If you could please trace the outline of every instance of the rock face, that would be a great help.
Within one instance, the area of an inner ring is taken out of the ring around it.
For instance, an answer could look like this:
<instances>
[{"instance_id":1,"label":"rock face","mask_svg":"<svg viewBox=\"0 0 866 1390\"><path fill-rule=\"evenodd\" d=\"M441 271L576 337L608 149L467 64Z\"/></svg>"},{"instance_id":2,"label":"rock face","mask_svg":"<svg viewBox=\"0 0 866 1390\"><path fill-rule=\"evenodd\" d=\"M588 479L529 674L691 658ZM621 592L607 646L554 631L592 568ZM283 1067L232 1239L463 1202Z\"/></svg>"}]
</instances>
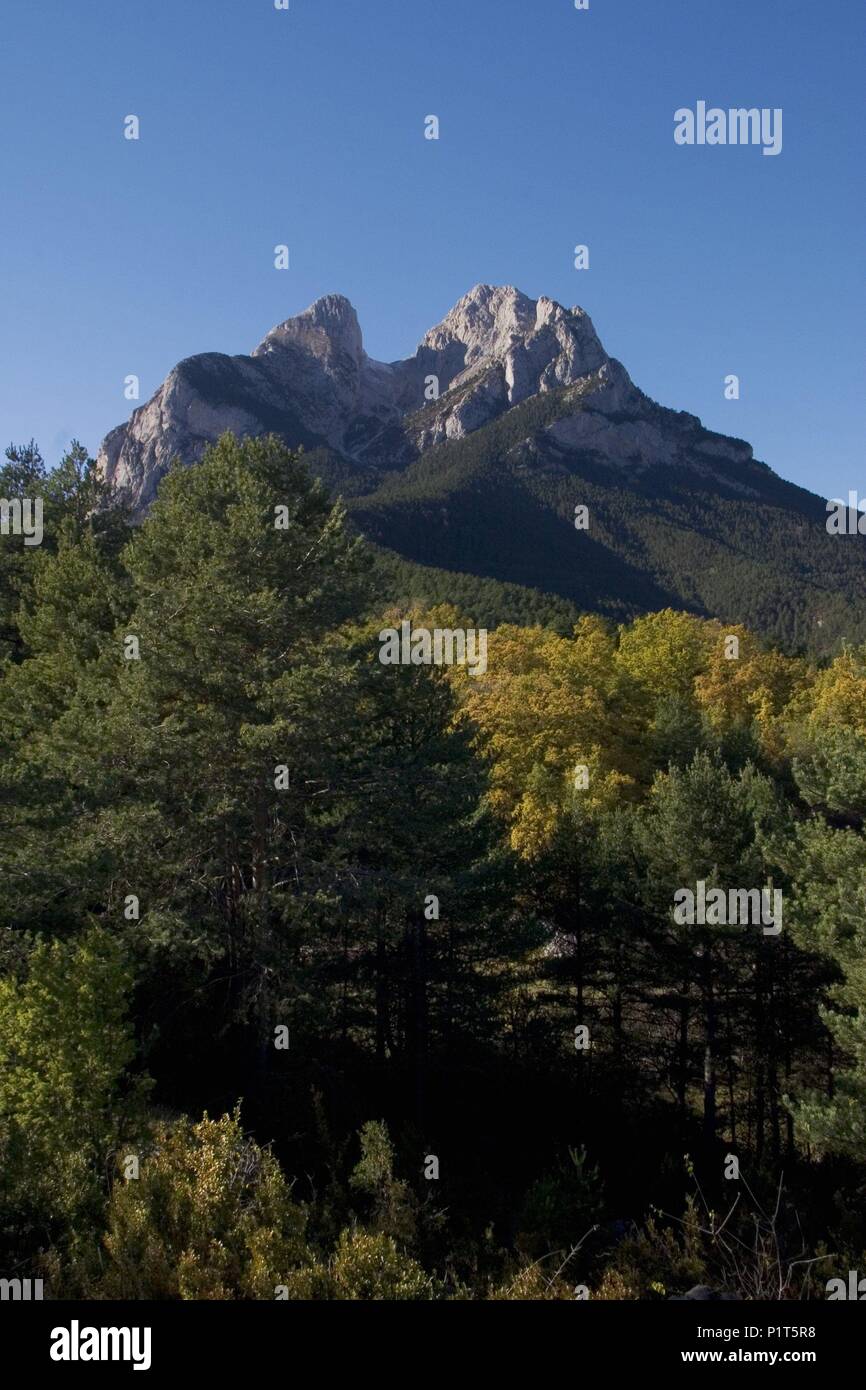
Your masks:
<instances>
[{"instance_id":1,"label":"rock face","mask_svg":"<svg viewBox=\"0 0 866 1390\"><path fill-rule=\"evenodd\" d=\"M706 1285L696 1285L682 1296L673 1296L667 1301L741 1301L739 1295L715 1290Z\"/></svg>"},{"instance_id":2,"label":"rock face","mask_svg":"<svg viewBox=\"0 0 866 1390\"><path fill-rule=\"evenodd\" d=\"M713 461L736 462L752 458L749 445L705 432L695 418L662 410L635 388L622 365L607 356L586 313L543 297L535 301L514 288L477 285L427 334L412 357L391 363L376 362L365 353L356 311L344 296L328 295L271 330L249 357L207 353L185 359L174 368L153 397L106 437L99 452L99 466L139 516L147 509L173 457L192 464L227 429L244 436L275 432L293 446L326 447L351 466L374 472L404 467L432 446L466 436L531 397L570 385L581 388L584 408L549 427L552 446L638 467L693 458L697 467L712 472Z\"/></svg>"}]
</instances>

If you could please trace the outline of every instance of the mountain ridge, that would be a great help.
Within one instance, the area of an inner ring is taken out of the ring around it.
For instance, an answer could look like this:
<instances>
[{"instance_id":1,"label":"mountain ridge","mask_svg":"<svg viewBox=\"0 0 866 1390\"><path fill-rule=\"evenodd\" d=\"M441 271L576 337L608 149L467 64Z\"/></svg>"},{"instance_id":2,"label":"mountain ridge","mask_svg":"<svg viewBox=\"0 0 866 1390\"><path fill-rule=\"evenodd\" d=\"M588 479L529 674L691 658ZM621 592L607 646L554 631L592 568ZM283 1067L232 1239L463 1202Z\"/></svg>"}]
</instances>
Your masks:
<instances>
[{"instance_id":1,"label":"mountain ridge","mask_svg":"<svg viewBox=\"0 0 866 1390\"><path fill-rule=\"evenodd\" d=\"M513 286L477 284L425 334L412 356L385 363L367 356L356 311L344 295L330 294L272 328L247 357L204 352L178 362L154 395L103 441L98 465L139 517L147 510L173 457L191 465L226 429L241 436L274 433L307 452L311 470L346 498L352 520L374 543L411 563L554 594L579 606L625 619L662 604L754 625L777 640L819 649L866 635L866 547L862 539L827 536L823 500L787 482L755 457L748 442L707 429L698 417L657 404L634 384L623 364L607 354L588 314L542 296L534 300ZM590 507L589 532L575 531L574 508Z\"/></svg>"},{"instance_id":2,"label":"mountain ridge","mask_svg":"<svg viewBox=\"0 0 866 1390\"><path fill-rule=\"evenodd\" d=\"M357 314L347 297L331 293L271 329L248 356L201 352L175 365L153 397L107 435L98 454L101 470L124 494L136 512L147 508L173 456L190 463L226 429L243 435L273 430L299 446L329 448L361 466L399 467L444 440L461 438L531 396L590 379L595 372L606 393L595 402L602 414L642 415L647 398L635 388L624 367L605 353L589 316L578 306L569 309L544 296L534 301L515 287L477 284L425 334L412 357L380 363L366 354ZM616 451L617 441L606 440L595 418L594 447ZM631 429L630 444L640 446L639 430ZM644 441L645 447L663 449L663 440ZM732 447L752 453L743 441L730 441ZM720 444L727 437L707 431Z\"/></svg>"}]
</instances>

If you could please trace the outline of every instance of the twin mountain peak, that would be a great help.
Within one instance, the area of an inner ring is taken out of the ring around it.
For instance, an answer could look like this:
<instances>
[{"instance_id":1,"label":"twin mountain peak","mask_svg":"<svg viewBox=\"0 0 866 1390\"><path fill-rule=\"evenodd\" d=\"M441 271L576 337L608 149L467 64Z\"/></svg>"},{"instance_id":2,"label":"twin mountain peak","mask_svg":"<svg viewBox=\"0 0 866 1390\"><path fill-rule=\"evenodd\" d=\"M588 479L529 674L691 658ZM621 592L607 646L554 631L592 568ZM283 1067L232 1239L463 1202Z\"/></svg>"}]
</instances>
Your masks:
<instances>
[{"instance_id":1,"label":"twin mountain peak","mask_svg":"<svg viewBox=\"0 0 866 1390\"><path fill-rule=\"evenodd\" d=\"M413 356L390 363L375 361L365 353L358 316L348 298L328 294L271 330L248 357L206 352L181 361L152 398L105 438L100 454L102 469L138 513L152 502L159 481L174 456L190 464L226 429L244 436L274 431L293 445L324 447L376 475L404 468L432 446L462 438L534 396L566 387L580 387L584 406L553 429L559 443L625 462L673 461L679 447L657 418L657 408L633 386L625 369L605 352L588 315L580 307L566 308L546 296L534 300L515 288L477 284L440 322L428 331ZM688 431L719 456L735 461L752 458L746 444L700 430L697 420L672 414L672 419L691 423Z\"/></svg>"},{"instance_id":2,"label":"twin mountain peak","mask_svg":"<svg viewBox=\"0 0 866 1390\"><path fill-rule=\"evenodd\" d=\"M105 438L98 457L102 470L138 518L145 514L173 458L190 465L226 430L243 437L274 433L292 447L303 447L312 470L346 500L352 522L391 559L394 596L459 600L479 620L550 620L549 595L562 626L578 611L596 611L617 620L668 606L745 624L787 647L826 652L843 640L866 640L866 538L829 536L824 500L780 478L741 440L705 429L695 416L658 405L633 384L623 364L607 355L586 312L545 297L533 299L513 287L478 284L426 333L412 357L383 363L366 355L356 310L342 295L327 295L272 329L250 355L199 354L179 362L149 401ZM575 531L577 505L589 507L589 531Z\"/></svg>"}]
</instances>

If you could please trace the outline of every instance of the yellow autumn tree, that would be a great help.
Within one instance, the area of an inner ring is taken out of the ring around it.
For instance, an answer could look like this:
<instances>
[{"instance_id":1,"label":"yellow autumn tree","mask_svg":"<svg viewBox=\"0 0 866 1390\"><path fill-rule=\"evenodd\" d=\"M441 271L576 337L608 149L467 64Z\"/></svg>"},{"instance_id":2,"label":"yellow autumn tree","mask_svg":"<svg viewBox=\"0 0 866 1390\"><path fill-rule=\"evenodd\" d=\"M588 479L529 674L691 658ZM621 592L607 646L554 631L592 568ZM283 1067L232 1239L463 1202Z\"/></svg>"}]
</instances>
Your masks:
<instances>
[{"instance_id":1,"label":"yellow autumn tree","mask_svg":"<svg viewBox=\"0 0 866 1390\"><path fill-rule=\"evenodd\" d=\"M667 609L637 619L629 625L620 627L616 661L621 671L627 674L639 689L648 705L668 696L676 696L689 700L693 700L695 679L705 670L714 638L713 625L693 615Z\"/></svg>"},{"instance_id":2,"label":"yellow autumn tree","mask_svg":"<svg viewBox=\"0 0 866 1390\"><path fill-rule=\"evenodd\" d=\"M792 704L791 714L804 716L806 724L812 728L846 727L866 736L866 647L850 648L844 649L827 668L817 673L811 685L803 690Z\"/></svg>"},{"instance_id":3,"label":"yellow autumn tree","mask_svg":"<svg viewBox=\"0 0 866 1390\"><path fill-rule=\"evenodd\" d=\"M539 627L527 629L504 625L489 636L487 672L481 677L461 677L462 708L478 730L479 744L491 762L490 806L507 822L512 848L531 858L550 842L560 819L579 789L588 809L608 804L634 783L632 746L635 742L633 716L614 661L615 639L601 618L585 617L576 625L571 639Z\"/></svg>"},{"instance_id":4,"label":"yellow autumn tree","mask_svg":"<svg viewBox=\"0 0 866 1390\"><path fill-rule=\"evenodd\" d=\"M694 685L698 705L711 727L722 734L738 728L753 727L763 754L777 762L784 757L786 746L784 716L795 694L808 687L811 671L807 662L765 647L754 634L741 625L724 626L714 621L705 625L710 639L706 669L695 678Z\"/></svg>"}]
</instances>

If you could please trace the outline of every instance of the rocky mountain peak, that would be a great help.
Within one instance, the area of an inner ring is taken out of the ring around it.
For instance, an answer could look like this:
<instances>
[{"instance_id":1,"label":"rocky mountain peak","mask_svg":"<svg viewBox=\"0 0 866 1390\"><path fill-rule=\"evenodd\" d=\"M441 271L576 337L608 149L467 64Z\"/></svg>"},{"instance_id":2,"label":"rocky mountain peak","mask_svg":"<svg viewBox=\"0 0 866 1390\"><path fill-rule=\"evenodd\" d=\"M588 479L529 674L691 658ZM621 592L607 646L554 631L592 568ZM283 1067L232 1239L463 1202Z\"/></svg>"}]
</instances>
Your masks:
<instances>
[{"instance_id":1,"label":"rocky mountain peak","mask_svg":"<svg viewBox=\"0 0 866 1390\"><path fill-rule=\"evenodd\" d=\"M116 484L139 515L148 507L173 456L192 464L225 429L242 436L274 431L294 446L329 448L349 466L375 471L401 469L428 449L479 430L529 398L572 385L580 386L582 405L577 415L569 409L549 433L554 447L643 466L652 459L670 464L682 454L681 430L668 423L661 428L650 404L632 384L624 368L608 357L586 312L543 296L535 300L513 286L475 285L424 337L413 356L386 364L367 356L356 311L345 295L328 294L272 329L249 357L202 353L178 363L152 398L104 439L98 460L105 477ZM704 441L702 456L740 457L747 446L718 437Z\"/></svg>"},{"instance_id":2,"label":"rocky mountain peak","mask_svg":"<svg viewBox=\"0 0 866 1390\"><path fill-rule=\"evenodd\" d=\"M344 355L357 364L364 355L361 329L355 309L345 295L329 294L319 298L303 312L284 321L270 331L252 353L253 357L269 355L290 343L323 360Z\"/></svg>"},{"instance_id":3,"label":"rocky mountain peak","mask_svg":"<svg viewBox=\"0 0 866 1390\"><path fill-rule=\"evenodd\" d=\"M571 383L601 367L608 360L588 315L580 308L568 309L546 296L535 301L515 287L478 284L424 337L419 352L426 350L443 355L450 369L449 381L460 380L465 374L497 363L501 368L509 404L516 404L530 394Z\"/></svg>"},{"instance_id":4,"label":"rocky mountain peak","mask_svg":"<svg viewBox=\"0 0 866 1390\"><path fill-rule=\"evenodd\" d=\"M439 351L456 341L464 346L466 366L480 359L502 359L518 344L534 337L547 328L561 326L565 331L582 335L586 347L594 346L597 358L591 370L606 360L589 318L579 306L570 310L544 295L535 301L515 287L478 284L459 300L439 324L429 330L421 344Z\"/></svg>"},{"instance_id":5,"label":"rocky mountain peak","mask_svg":"<svg viewBox=\"0 0 866 1390\"><path fill-rule=\"evenodd\" d=\"M536 318L534 301L514 287L479 284L460 299L440 323L429 330L421 344L440 351L455 341L464 347L466 365L482 357L491 358L503 356L514 342L525 337L534 330Z\"/></svg>"}]
</instances>

